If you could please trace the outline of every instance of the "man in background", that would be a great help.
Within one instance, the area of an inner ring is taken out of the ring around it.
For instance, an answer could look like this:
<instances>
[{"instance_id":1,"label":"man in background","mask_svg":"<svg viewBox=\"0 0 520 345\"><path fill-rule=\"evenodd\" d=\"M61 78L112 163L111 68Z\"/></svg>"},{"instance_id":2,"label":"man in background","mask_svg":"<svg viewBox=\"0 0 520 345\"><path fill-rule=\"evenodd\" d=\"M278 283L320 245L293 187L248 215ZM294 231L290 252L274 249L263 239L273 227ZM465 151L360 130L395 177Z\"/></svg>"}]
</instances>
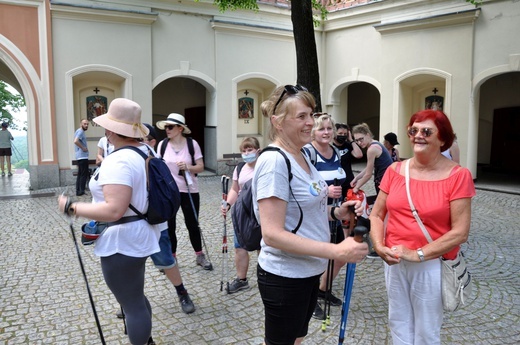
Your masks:
<instances>
[{"instance_id":1,"label":"man in background","mask_svg":"<svg viewBox=\"0 0 520 345\"><path fill-rule=\"evenodd\" d=\"M76 184L76 195L79 196L84 195L87 181L89 174L89 165L88 161L89 155L86 137L85 133L88 129L89 123L87 119L81 119L81 127L77 129L74 136L75 152L75 157L77 161L78 169L77 179Z\"/></svg>"}]
</instances>

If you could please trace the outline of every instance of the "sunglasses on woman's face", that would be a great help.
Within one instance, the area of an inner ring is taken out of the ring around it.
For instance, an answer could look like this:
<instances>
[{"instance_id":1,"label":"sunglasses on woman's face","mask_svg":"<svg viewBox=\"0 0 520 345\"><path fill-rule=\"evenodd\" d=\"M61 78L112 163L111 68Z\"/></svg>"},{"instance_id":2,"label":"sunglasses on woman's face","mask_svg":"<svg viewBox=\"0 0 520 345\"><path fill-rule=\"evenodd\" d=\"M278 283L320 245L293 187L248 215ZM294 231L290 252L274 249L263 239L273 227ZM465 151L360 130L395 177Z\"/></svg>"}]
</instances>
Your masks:
<instances>
[{"instance_id":1,"label":"sunglasses on woman's face","mask_svg":"<svg viewBox=\"0 0 520 345\"><path fill-rule=\"evenodd\" d=\"M177 126L178 125L165 125L164 128L168 130L171 130Z\"/></svg>"},{"instance_id":2,"label":"sunglasses on woman's face","mask_svg":"<svg viewBox=\"0 0 520 345\"><path fill-rule=\"evenodd\" d=\"M415 137L419 132L421 133L423 137L429 137L436 132L435 131L433 128L422 128L420 129L416 127L410 127L408 130L408 135L412 137Z\"/></svg>"},{"instance_id":3,"label":"sunglasses on woman's face","mask_svg":"<svg viewBox=\"0 0 520 345\"><path fill-rule=\"evenodd\" d=\"M285 85L284 91L281 93L280 97L276 103L273 109L273 114L276 114L276 109L279 104L286 93L289 95L294 95L298 93L300 91L308 91L308 89L303 86L299 85Z\"/></svg>"}]
</instances>

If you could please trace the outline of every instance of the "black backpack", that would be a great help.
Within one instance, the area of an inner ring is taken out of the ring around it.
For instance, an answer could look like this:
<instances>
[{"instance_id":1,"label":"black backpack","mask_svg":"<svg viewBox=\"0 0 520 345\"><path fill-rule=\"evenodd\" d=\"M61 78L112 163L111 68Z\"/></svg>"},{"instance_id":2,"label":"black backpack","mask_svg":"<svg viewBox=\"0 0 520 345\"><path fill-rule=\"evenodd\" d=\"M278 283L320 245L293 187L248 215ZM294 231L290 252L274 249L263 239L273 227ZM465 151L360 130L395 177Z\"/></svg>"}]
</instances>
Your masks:
<instances>
[{"instance_id":1,"label":"black backpack","mask_svg":"<svg viewBox=\"0 0 520 345\"><path fill-rule=\"evenodd\" d=\"M191 157L193 167L196 163L194 157L195 152L194 151L193 139L190 137L186 137L189 153ZM159 145L160 147L160 155L162 159L164 159L164 155L169 138L166 138L161 141ZM196 176L199 174L193 174Z\"/></svg>"},{"instance_id":2,"label":"black backpack","mask_svg":"<svg viewBox=\"0 0 520 345\"><path fill-rule=\"evenodd\" d=\"M141 219L146 219L149 224L159 224L164 222L175 216L180 206L180 193L177 185L168 167L163 159L155 157L149 148L149 155L147 155L138 148L133 146L126 146L120 149L130 149L140 154L145 161L146 167L148 198L149 203L147 213L143 214L137 210L131 203L128 207L133 210Z\"/></svg>"},{"instance_id":3,"label":"black backpack","mask_svg":"<svg viewBox=\"0 0 520 345\"><path fill-rule=\"evenodd\" d=\"M233 208L232 216L232 220L238 242L243 249L250 251L258 250L261 248L260 243L262 236L261 227L256 218L253 208L252 179L249 179L242 187ZM262 150L260 154L266 151L278 151L284 158L287 165L289 180L289 187L291 194L296 201L300 211L300 218L298 224L292 232L292 233L296 233L301 225L303 218L303 213L301 208L293 193L290 183L293 176L291 172L291 164L285 153L280 148L269 146ZM240 173L237 170L237 175Z\"/></svg>"}]
</instances>

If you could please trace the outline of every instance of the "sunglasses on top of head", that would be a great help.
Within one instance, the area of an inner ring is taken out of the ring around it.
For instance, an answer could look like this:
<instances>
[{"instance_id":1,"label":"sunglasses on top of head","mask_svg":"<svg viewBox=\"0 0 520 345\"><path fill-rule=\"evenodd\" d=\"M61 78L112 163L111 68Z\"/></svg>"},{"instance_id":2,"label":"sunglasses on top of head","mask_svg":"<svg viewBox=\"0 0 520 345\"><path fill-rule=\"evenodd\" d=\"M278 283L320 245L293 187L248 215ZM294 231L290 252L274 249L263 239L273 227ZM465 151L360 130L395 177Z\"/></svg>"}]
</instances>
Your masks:
<instances>
[{"instance_id":1,"label":"sunglasses on top of head","mask_svg":"<svg viewBox=\"0 0 520 345\"><path fill-rule=\"evenodd\" d=\"M435 131L435 130L431 128L422 128L420 129L416 127L410 127L407 132L409 136L414 137L420 132L421 133L423 137L429 137L436 132Z\"/></svg>"},{"instance_id":2,"label":"sunglasses on top of head","mask_svg":"<svg viewBox=\"0 0 520 345\"><path fill-rule=\"evenodd\" d=\"M279 104L286 93L289 95L294 95L298 93L300 91L308 91L308 89L301 85L285 85L284 89L275 105L273 109L273 114L276 114L276 109Z\"/></svg>"},{"instance_id":3,"label":"sunglasses on top of head","mask_svg":"<svg viewBox=\"0 0 520 345\"><path fill-rule=\"evenodd\" d=\"M321 112L315 112L317 113L313 113L312 116L316 119L317 119L321 116L326 115L328 116L330 114Z\"/></svg>"}]
</instances>

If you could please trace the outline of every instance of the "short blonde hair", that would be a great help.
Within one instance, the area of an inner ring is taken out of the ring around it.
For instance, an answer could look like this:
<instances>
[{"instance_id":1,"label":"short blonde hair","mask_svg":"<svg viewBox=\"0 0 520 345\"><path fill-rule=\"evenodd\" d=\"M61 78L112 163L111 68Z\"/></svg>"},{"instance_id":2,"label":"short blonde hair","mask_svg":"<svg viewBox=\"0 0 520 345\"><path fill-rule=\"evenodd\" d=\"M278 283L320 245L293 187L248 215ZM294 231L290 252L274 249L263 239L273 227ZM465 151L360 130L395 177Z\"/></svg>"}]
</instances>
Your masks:
<instances>
[{"instance_id":1,"label":"short blonde hair","mask_svg":"<svg viewBox=\"0 0 520 345\"><path fill-rule=\"evenodd\" d=\"M312 138L314 139L314 133L315 131L323 128L324 126L324 122L329 121L331 125L333 133L332 139L336 136L336 131L335 120L328 114L324 113L317 118L315 118L315 122L312 130L311 133Z\"/></svg>"}]
</instances>

